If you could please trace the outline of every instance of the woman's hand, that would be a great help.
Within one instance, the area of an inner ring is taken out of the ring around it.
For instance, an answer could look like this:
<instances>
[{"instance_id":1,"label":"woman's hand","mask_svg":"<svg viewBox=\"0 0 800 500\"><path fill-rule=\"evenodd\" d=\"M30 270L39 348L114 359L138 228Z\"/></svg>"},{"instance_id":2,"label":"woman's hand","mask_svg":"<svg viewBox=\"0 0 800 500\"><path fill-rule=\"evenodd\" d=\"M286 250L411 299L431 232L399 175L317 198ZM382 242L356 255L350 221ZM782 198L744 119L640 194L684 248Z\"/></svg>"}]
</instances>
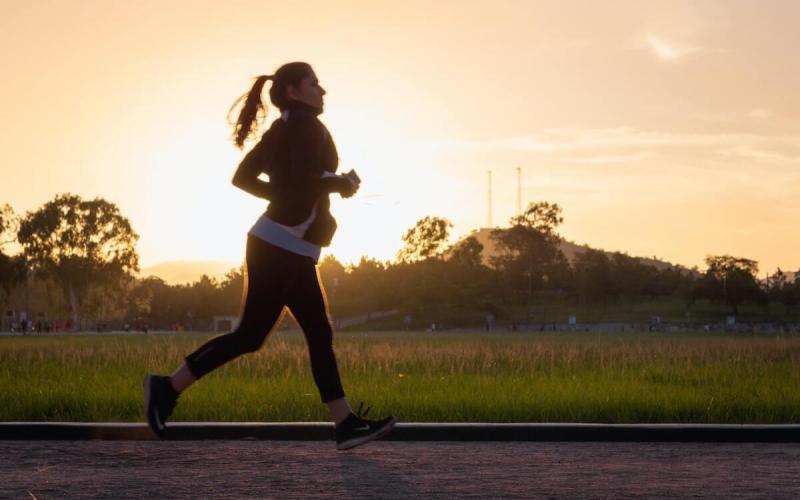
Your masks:
<instances>
[{"instance_id":1,"label":"woman's hand","mask_svg":"<svg viewBox=\"0 0 800 500\"><path fill-rule=\"evenodd\" d=\"M341 196L344 198L349 198L353 196L357 192L360 187L360 180L353 170L343 175L342 177L348 180L350 185L349 189L346 189L341 192Z\"/></svg>"}]
</instances>

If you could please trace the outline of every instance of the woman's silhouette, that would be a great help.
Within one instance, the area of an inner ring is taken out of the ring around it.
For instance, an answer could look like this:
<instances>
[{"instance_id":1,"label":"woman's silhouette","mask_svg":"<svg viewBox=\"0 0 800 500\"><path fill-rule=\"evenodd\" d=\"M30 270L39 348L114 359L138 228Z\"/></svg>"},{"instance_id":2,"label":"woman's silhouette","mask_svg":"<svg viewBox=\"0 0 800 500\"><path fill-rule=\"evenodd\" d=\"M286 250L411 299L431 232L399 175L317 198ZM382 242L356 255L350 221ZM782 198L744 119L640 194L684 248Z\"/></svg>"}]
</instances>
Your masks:
<instances>
[{"instance_id":1,"label":"woman's silhouette","mask_svg":"<svg viewBox=\"0 0 800 500\"><path fill-rule=\"evenodd\" d=\"M346 399L340 380L332 344L332 332L322 287L317 275L316 264L322 247L329 245L337 225L330 211L329 194L336 193L347 199L357 192L361 182L354 171L337 176L338 156L334 143L326 128L317 118L322 112L324 91L310 65L298 61L282 65L272 76L259 76L250 91L233 104L231 111L244 100L233 134L236 145L241 148L265 112L261 94L266 81L271 80L270 101L281 111L281 115L240 163L231 182L240 189L270 202L268 208L249 231L246 249L247 280L243 312L238 327L232 332L213 338L189 355L172 376L147 375L144 380L146 417L152 430L160 436L180 394L199 378L241 354L258 350L280 317L284 307L288 307L302 328L308 344L314 380L336 426L337 449L349 449L390 432L396 421L392 416L376 421L354 414ZM269 183L257 177L262 173L269 175Z\"/></svg>"}]
</instances>

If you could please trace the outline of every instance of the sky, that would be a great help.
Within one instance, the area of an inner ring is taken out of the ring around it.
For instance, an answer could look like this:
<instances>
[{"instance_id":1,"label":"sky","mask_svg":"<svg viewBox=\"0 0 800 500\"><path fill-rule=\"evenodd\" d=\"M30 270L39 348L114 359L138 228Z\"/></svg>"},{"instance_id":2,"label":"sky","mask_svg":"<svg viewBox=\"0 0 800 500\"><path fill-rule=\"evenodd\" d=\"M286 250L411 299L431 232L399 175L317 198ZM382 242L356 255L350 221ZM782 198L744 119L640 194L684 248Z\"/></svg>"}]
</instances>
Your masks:
<instances>
[{"instance_id":1,"label":"sky","mask_svg":"<svg viewBox=\"0 0 800 500\"><path fill-rule=\"evenodd\" d=\"M771 0L667 1L466 1L452 2L280 1L0 1L0 61L3 71L0 87L0 200L23 214L66 192L114 201L140 235L138 250L142 267L173 260L242 260L247 231L267 204L231 186L230 179L243 153L233 146L226 117L230 104L250 87L254 76L273 73L283 62L309 61L327 92L323 120L336 142L343 172L354 167L364 183L356 197L331 203L340 228L328 252L349 263L363 255L392 260L402 245L401 235L420 218L433 214L453 221L453 239L488 225L487 171L492 170L492 226L505 226L516 211L517 167L521 169L522 202L551 201L563 207L562 236L578 243L702 268L705 255L729 254L759 260L762 272L800 269L800 57L800 2ZM278 113L269 105L271 121Z\"/></svg>"}]
</instances>

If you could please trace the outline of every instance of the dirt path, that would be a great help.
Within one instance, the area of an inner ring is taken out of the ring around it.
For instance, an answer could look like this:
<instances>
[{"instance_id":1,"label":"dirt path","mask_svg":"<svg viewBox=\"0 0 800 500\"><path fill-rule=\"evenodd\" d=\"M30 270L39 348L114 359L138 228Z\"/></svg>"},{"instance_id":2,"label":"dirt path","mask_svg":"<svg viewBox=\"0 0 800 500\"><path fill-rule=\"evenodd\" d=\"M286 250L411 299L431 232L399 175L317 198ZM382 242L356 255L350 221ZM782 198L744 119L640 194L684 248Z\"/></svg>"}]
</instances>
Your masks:
<instances>
[{"instance_id":1,"label":"dirt path","mask_svg":"<svg viewBox=\"0 0 800 500\"><path fill-rule=\"evenodd\" d=\"M800 444L561 443L378 442L347 453L335 452L332 442L220 441L184 442L82 441L39 442L0 441L0 498L38 499L61 498L350 498L362 500L374 498L404 498L427 499L480 498L795 498L800 497Z\"/></svg>"}]
</instances>

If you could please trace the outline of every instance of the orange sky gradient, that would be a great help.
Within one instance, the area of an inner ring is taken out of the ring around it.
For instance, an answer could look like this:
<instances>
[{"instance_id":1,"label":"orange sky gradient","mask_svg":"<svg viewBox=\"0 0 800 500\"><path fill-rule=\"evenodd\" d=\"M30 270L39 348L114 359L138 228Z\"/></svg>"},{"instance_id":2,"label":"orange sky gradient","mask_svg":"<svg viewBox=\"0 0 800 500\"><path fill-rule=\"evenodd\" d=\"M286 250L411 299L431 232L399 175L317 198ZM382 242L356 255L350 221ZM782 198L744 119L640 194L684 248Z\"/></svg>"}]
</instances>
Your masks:
<instances>
[{"instance_id":1,"label":"orange sky gradient","mask_svg":"<svg viewBox=\"0 0 800 500\"><path fill-rule=\"evenodd\" d=\"M356 169L364 183L354 199L334 200L332 209L340 228L329 251L346 262L367 255L383 260L395 258L404 231L427 214L452 219L455 238L487 224L486 170L494 171L494 223L505 225L515 210L516 166L522 167L523 202L548 200L564 207L562 235L577 242L702 268L705 255L726 253L758 260L763 273L800 268L800 57L800 1L607 1L376 2L158 1L43 1L2 3L0 34L3 74L0 96L0 201L20 212L31 211L63 191L116 202L141 236L138 248L143 267L170 260L242 260L246 232L266 205L230 185L230 178L243 153L233 147L225 118L229 105L250 86L253 78L294 59L310 62L328 92L322 117L338 145L342 170Z\"/></svg>"}]
</instances>

